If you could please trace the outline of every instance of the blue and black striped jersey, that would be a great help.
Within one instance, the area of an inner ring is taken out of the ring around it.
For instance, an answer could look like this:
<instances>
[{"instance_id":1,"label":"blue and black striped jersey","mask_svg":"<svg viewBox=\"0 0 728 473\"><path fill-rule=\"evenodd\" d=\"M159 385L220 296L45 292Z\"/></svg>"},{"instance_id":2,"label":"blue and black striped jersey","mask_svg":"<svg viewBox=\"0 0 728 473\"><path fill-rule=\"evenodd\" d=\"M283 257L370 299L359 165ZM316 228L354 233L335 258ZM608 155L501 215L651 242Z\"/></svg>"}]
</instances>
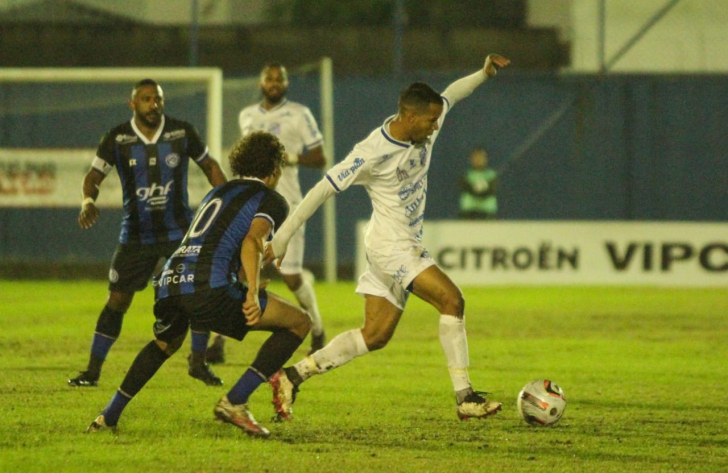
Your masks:
<instances>
[{"instance_id":1,"label":"blue and black striped jersey","mask_svg":"<svg viewBox=\"0 0 728 473\"><path fill-rule=\"evenodd\" d=\"M115 127L105 134L97 150L97 157L116 168L122 185L124 214L119 242L149 244L180 240L188 229L193 213L188 204L188 170L190 158L199 164L208 157L208 149L199 134L191 124L165 115L157 133L152 140L148 140L136 128L132 120Z\"/></svg>"},{"instance_id":2,"label":"blue and black striped jersey","mask_svg":"<svg viewBox=\"0 0 728 473\"><path fill-rule=\"evenodd\" d=\"M170 296L197 293L224 286L237 281L237 276L241 266L240 254L243 240L248 233L254 218L265 218L270 222L274 231L282 224L288 213L288 205L281 195L257 179L237 179L215 188L204 198L181 245L167 262L162 272L154 281L157 300Z\"/></svg>"}]
</instances>

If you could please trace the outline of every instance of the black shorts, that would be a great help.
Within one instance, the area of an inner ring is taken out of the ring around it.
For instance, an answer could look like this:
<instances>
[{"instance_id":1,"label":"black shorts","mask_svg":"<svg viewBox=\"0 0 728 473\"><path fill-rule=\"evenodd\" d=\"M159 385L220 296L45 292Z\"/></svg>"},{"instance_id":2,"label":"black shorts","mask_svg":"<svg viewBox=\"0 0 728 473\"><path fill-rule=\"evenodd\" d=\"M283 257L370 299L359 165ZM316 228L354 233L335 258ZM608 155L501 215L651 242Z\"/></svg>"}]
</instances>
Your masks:
<instances>
[{"instance_id":1,"label":"black shorts","mask_svg":"<svg viewBox=\"0 0 728 473\"><path fill-rule=\"evenodd\" d=\"M185 334L188 328L197 331L210 331L239 340L243 340L250 328L246 323L245 317L242 311L242 306L247 294L247 288L239 282L228 286L191 294L166 297L157 301L154 306L154 313L157 320L154 325L154 333L156 338L168 343ZM261 308L264 313L267 305L267 291L261 289L258 294Z\"/></svg>"},{"instance_id":2,"label":"black shorts","mask_svg":"<svg viewBox=\"0 0 728 473\"><path fill-rule=\"evenodd\" d=\"M132 293L145 289L162 257L166 261L178 248L181 241L150 244L118 244L112 258L109 274L109 291Z\"/></svg>"}]
</instances>

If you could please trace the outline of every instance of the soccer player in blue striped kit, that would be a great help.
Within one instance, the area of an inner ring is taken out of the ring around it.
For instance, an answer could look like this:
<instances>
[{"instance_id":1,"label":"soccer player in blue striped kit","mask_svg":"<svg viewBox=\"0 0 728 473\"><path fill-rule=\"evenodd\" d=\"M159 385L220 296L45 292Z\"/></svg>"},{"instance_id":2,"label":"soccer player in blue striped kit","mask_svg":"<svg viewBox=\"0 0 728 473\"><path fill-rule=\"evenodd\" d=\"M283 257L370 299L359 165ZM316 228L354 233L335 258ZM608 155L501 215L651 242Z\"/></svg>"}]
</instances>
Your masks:
<instances>
[{"instance_id":1,"label":"soccer player in blue striped kit","mask_svg":"<svg viewBox=\"0 0 728 473\"><path fill-rule=\"evenodd\" d=\"M103 364L112 346L120 334L124 315L131 304L135 293L145 288L161 258L167 259L176 249L189 226L193 213L188 204L187 184L189 161L193 160L202 169L212 187L223 184L227 179L218 162L210 155L207 147L192 125L164 114L164 96L161 86L152 79L144 79L135 84L128 104L133 113L132 119L111 129L102 139L91 167L83 182L83 200L78 222L81 229L88 229L96 223L100 213L95 204L100 186L108 174L115 168L121 180L124 214L119 242L112 259L109 274L109 297L97 321L87 369L68 381L69 386L88 387L97 385ZM213 373L204 360L210 333L201 333L194 336L190 361L189 374L209 385L221 385L222 381Z\"/></svg>"},{"instance_id":2,"label":"soccer player in blue striped kit","mask_svg":"<svg viewBox=\"0 0 728 473\"><path fill-rule=\"evenodd\" d=\"M284 163L284 148L274 135L261 131L251 133L237 143L230 154L230 167L234 174L240 177L214 189L204 198L182 243L167 262L160 276L154 280L156 299L154 310L157 320L154 326L155 338L137 356L117 392L104 410L90 425L86 432L94 432L108 428L115 429L124 408L164 363L182 344L188 330L212 331L241 341L252 330L273 332L264 343L252 364L227 394L220 399L213 411L218 420L235 425L250 436L267 437L271 433L257 422L246 406L249 396L279 370L301 344L311 328L311 320L306 312L264 289L260 282L260 271L265 243L286 218L289 208L284 198L275 191ZM245 282L239 280L239 275L244 276Z\"/></svg>"}]
</instances>

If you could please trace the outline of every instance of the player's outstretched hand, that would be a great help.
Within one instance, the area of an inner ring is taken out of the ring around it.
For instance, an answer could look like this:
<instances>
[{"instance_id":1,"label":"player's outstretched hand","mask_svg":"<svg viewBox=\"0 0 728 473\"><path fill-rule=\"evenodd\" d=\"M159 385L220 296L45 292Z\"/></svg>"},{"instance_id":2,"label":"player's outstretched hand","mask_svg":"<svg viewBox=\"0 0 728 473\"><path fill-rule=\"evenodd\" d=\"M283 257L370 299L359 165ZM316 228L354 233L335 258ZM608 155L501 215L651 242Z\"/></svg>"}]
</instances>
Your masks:
<instances>
[{"instance_id":1,"label":"player's outstretched hand","mask_svg":"<svg viewBox=\"0 0 728 473\"><path fill-rule=\"evenodd\" d=\"M496 75L498 68L506 67L512 62L508 59L498 54L491 54L486 57L484 68L485 73L488 77L492 77Z\"/></svg>"},{"instance_id":2,"label":"player's outstretched hand","mask_svg":"<svg viewBox=\"0 0 728 473\"><path fill-rule=\"evenodd\" d=\"M264 252L262 263L262 266L265 266L276 260L276 267L280 270L281 262L285 256L285 252L278 257L273 249L273 243L267 243L265 247Z\"/></svg>"},{"instance_id":3,"label":"player's outstretched hand","mask_svg":"<svg viewBox=\"0 0 728 473\"><path fill-rule=\"evenodd\" d=\"M89 202L83 205L78 217L78 222L81 229L87 229L94 225L98 219L100 212L94 203Z\"/></svg>"},{"instance_id":4,"label":"player's outstretched hand","mask_svg":"<svg viewBox=\"0 0 728 473\"><path fill-rule=\"evenodd\" d=\"M262 264L263 267L266 266L272 262L276 257L274 253L272 245L268 242L264 244L264 248Z\"/></svg>"}]
</instances>

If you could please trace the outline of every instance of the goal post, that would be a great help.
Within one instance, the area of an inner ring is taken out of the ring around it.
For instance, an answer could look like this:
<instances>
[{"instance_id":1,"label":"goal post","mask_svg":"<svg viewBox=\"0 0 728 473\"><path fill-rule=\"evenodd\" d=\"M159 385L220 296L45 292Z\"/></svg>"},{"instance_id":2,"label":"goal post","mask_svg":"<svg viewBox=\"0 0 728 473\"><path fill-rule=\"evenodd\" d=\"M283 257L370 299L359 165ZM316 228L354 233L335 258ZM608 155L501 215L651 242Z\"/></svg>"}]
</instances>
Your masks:
<instances>
[{"instance_id":1,"label":"goal post","mask_svg":"<svg viewBox=\"0 0 728 473\"><path fill-rule=\"evenodd\" d=\"M322 131L324 138L324 152L327 160L324 172L333 166L335 162L333 94L333 64L331 58L326 57L321 60L320 75L321 99ZM328 282L337 282L337 249L336 226L336 211L334 199L328 199L324 205L324 243L325 277Z\"/></svg>"}]
</instances>

